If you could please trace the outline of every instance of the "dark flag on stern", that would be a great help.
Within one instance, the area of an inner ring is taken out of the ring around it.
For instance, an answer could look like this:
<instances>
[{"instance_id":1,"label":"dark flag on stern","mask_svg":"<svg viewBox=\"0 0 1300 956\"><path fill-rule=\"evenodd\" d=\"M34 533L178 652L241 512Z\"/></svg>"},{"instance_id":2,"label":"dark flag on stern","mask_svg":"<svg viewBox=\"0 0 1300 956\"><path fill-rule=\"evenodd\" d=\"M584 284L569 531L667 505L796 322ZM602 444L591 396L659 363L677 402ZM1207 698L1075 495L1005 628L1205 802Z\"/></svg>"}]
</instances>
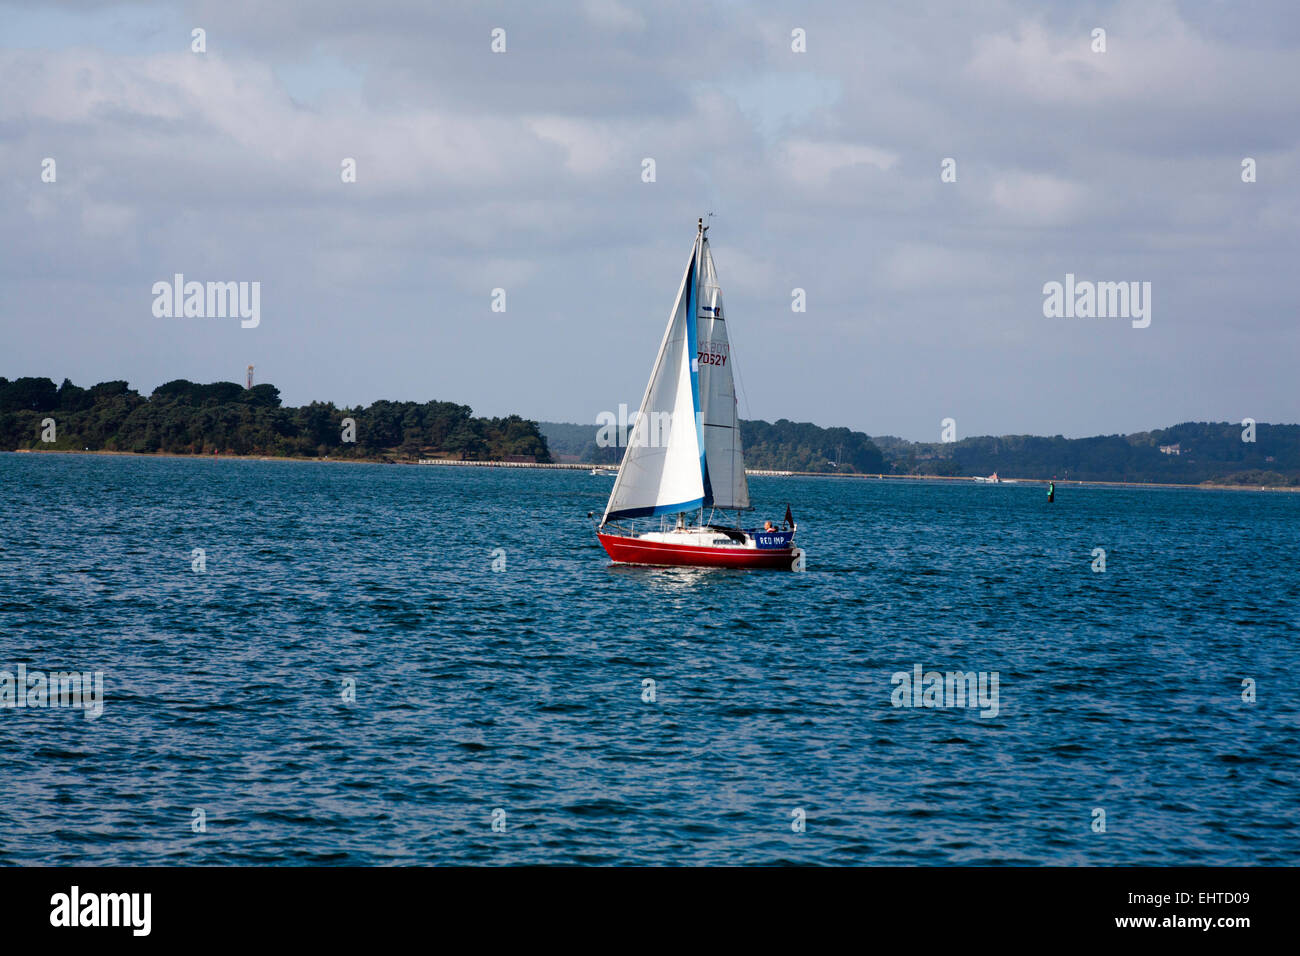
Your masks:
<instances>
[{"instance_id":1,"label":"dark flag on stern","mask_svg":"<svg viewBox=\"0 0 1300 956\"><path fill-rule=\"evenodd\" d=\"M789 527L793 527L794 523L791 510L789 504L787 505L784 518L785 524Z\"/></svg>"}]
</instances>

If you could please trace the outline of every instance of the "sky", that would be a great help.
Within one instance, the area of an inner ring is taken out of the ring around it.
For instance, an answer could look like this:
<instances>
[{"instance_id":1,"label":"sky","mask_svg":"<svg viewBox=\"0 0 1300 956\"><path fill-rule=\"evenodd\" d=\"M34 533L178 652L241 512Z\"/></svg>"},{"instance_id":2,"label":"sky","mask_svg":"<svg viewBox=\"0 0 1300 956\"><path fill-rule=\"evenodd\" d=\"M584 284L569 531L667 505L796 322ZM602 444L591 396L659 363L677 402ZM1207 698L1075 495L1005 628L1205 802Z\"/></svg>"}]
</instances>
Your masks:
<instances>
[{"instance_id":1,"label":"sky","mask_svg":"<svg viewBox=\"0 0 1300 956\"><path fill-rule=\"evenodd\" d=\"M482 413L581 423L640 399L702 215L713 213L710 238L726 303L742 418L799 420L936 442L948 417L960 438L983 434L1097 435L1140 431L1192 420L1299 422L1300 6L1259 2L756 3L605 0L549 4L220 0L173 3L0 3L0 375L66 377L82 386L122 378L144 393L171 379L242 381L247 364L288 403L454 400ZM1150 283L1150 325L1137 329L1128 318L1046 316L1044 286L1075 280ZM238 318L155 315L155 282L260 282L260 323L245 329Z\"/></svg>"}]
</instances>

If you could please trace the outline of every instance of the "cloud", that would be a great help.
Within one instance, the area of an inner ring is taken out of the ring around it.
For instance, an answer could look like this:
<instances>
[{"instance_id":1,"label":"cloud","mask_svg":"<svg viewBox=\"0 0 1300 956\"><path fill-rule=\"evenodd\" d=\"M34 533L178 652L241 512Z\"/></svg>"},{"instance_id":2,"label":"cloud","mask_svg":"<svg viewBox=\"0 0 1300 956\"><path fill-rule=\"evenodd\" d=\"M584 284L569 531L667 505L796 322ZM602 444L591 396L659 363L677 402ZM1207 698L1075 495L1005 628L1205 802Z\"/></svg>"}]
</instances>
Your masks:
<instances>
[{"instance_id":1,"label":"cloud","mask_svg":"<svg viewBox=\"0 0 1300 956\"><path fill-rule=\"evenodd\" d=\"M890 170L898 161L898 155L876 147L846 143L797 140L784 143L780 163L786 175L800 185L814 188L826 186L840 174L858 167L869 166L879 170Z\"/></svg>"},{"instance_id":2,"label":"cloud","mask_svg":"<svg viewBox=\"0 0 1300 956\"><path fill-rule=\"evenodd\" d=\"M584 0L583 7L591 22L597 26L618 31L640 31L644 29L647 21L641 13L615 0Z\"/></svg>"},{"instance_id":3,"label":"cloud","mask_svg":"<svg viewBox=\"0 0 1300 956\"><path fill-rule=\"evenodd\" d=\"M1086 190L1082 185L1053 175L1019 171L1000 176L992 185L991 196L992 203L1007 220L1015 223L1034 226L1066 225L1085 208Z\"/></svg>"},{"instance_id":4,"label":"cloud","mask_svg":"<svg viewBox=\"0 0 1300 956\"><path fill-rule=\"evenodd\" d=\"M683 268L697 216L715 211L712 238L740 356L790 356L779 377L747 376L749 401L788 417L867 427L867 409L888 409L885 432L930 434L933 405L980 399L1006 430L1073 433L1147 427L1192 417L1181 372L1206 354L1241 355L1240 370L1203 383L1203 408L1255 395L1256 419L1300 419L1285 355L1293 355L1295 221L1300 209L1300 16L1286 3L1256 5L1250 17L1162 2L1081 13L1073 4L997 0L974 10L935 5L885 11L818 2L791 13L782 5L602 2L557 7L500 2L468 5L205 1L183 6L105 3L74 17L63 4L7 7L0 47L0 281L1 375L48 374L87 382L127 376L146 389L172 377L237 377L249 361L272 370L290 402L328 396L347 403L401 395L464 401L485 412L587 420L613 396L637 396ZM256 336L177 323L149 325L150 349L137 348L153 282L178 270L205 279L262 280L266 307ZM1153 280L1158 310L1147 341L1084 325L1046 329L1039 289L1068 270L1097 279ZM1084 403L1052 411L1015 398L1068 372L1125 404L1135 366L1169 389L1144 391L1125 422ZM189 52L190 24L208 29L208 54ZM507 28L509 52L491 54L489 30ZM1241 157L1258 159L1259 182L1240 182ZM791 288L806 288L810 311L790 313ZM509 312L489 312L493 287L507 288ZM940 183L939 161L957 158L958 182ZM1091 28L1108 29L1108 52L1091 53ZM40 160L57 158L58 182L40 182ZM789 32L807 28L808 53L791 51ZM340 182L343 158L357 160L357 183ZM641 182L642 158L656 159L657 181ZM997 364L1000 393L973 354Z\"/></svg>"}]
</instances>

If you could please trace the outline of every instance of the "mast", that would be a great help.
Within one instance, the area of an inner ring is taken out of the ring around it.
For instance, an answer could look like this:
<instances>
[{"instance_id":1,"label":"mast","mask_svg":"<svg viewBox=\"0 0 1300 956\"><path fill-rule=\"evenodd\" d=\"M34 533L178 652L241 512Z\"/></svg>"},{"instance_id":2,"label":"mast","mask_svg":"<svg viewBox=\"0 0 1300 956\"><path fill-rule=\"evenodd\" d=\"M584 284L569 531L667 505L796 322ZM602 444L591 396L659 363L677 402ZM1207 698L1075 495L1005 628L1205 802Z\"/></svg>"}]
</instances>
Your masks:
<instances>
[{"instance_id":1,"label":"mast","mask_svg":"<svg viewBox=\"0 0 1300 956\"><path fill-rule=\"evenodd\" d=\"M705 492L705 498L711 502L712 497L707 468L707 449L705 445L698 385L698 365L696 365L696 399L695 404L696 420L700 431L701 461ZM701 216L697 221L696 260L701 266L696 270L695 281L696 294L692 311L698 325L698 293L703 271L703 254L707 228ZM704 527L704 505L702 500L700 508L698 526ZM698 350L698 330L692 347Z\"/></svg>"},{"instance_id":2,"label":"mast","mask_svg":"<svg viewBox=\"0 0 1300 956\"><path fill-rule=\"evenodd\" d=\"M701 466L705 491L703 505L742 512L752 508L745 473L734 378L734 362L720 284L709 246L707 221L702 216L697 222L697 242L700 265L697 278L697 300L694 311L698 324L695 333L698 370L698 401L696 406L700 422Z\"/></svg>"}]
</instances>

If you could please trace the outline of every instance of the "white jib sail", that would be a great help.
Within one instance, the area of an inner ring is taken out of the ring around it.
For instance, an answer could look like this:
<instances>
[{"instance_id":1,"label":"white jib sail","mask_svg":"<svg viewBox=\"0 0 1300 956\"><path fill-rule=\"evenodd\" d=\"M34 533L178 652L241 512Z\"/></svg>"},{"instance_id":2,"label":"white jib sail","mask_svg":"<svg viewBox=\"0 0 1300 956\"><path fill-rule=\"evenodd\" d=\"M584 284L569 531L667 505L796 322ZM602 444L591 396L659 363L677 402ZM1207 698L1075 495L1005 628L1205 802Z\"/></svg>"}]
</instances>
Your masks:
<instances>
[{"instance_id":1,"label":"white jib sail","mask_svg":"<svg viewBox=\"0 0 1300 956\"><path fill-rule=\"evenodd\" d=\"M707 477L703 506L729 510L749 510L751 506L746 478L733 377L734 364L727 333L721 293L712 256L706 238L702 242L702 261L699 274L696 360L698 364L698 384Z\"/></svg>"},{"instance_id":2,"label":"white jib sail","mask_svg":"<svg viewBox=\"0 0 1300 956\"><path fill-rule=\"evenodd\" d=\"M697 244L694 248L672 312L602 522L692 510L701 506L704 498L702 455L697 424L692 367L695 356L690 306L697 281Z\"/></svg>"}]
</instances>

